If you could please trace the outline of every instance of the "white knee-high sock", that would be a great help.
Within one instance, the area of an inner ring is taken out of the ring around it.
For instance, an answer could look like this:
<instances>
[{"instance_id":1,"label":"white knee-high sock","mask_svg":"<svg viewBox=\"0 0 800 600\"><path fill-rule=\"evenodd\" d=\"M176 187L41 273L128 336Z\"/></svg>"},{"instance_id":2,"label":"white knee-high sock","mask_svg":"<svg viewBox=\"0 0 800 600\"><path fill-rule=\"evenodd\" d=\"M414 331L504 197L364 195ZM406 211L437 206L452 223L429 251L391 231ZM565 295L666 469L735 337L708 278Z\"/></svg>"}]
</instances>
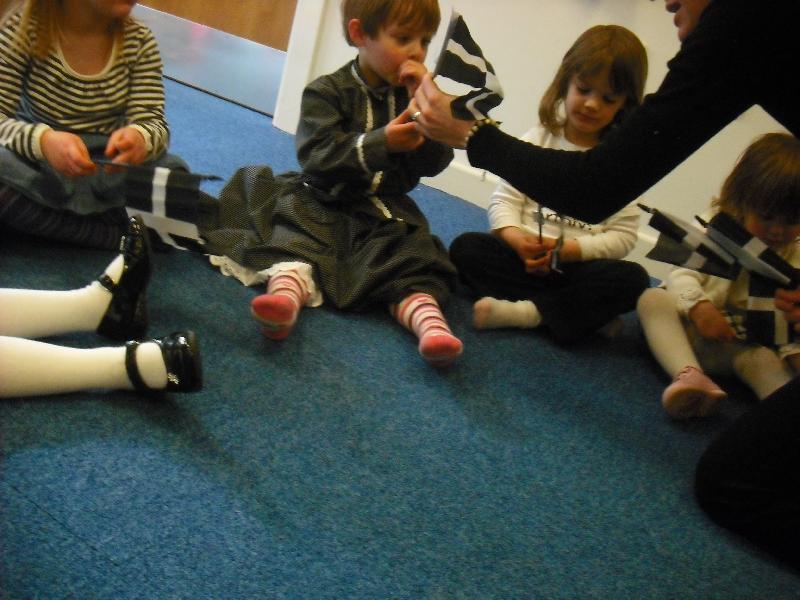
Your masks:
<instances>
[{"instance_id":1,"label":"white knee-high sock","mask_svg":"<svg viewBox=\"0 0 800 600\"><path fill-rule=\"evenodd\" d=\"M0 288L0 334L20 337L37 338L75 332L96 330L108 307L112 296L110 292L96 281L83 288L65 291L32 290ZM118 282L124 268L124 258L119 254L105 271L114 282Z\"/></svg>"},{"instance_id":2,"label":"white knee-high sock","mask_svg":"<svg viewBox=\"0 0 800 600\"><path fill-rule=\"evenodd\" d=\"M475 328L480 329L509 328L534 328L540 325L542 316L535 304L529 300L511 301L487 297L483 297L473 305L473 320Z\"/></svg>"},{"instance_id":3,"label":"white knee-high sock","mask_svg":"<svg viewBox=\"0 0 800 600\"><path fill-rule=\"evenodd\" d=\"M0 397L17 397L54 394L96 389L133 389L125 365L125 347L105 347L90 349L77 349L14 337L0 336ZM160 347L154 343L143 343L137 348L136 361L141 375L145 383L154 389L165 388L167 375Z\"/></svg>"},{"instance_id":4,"label":"white knee-high sock","mask_svg":"<svg viewBox=\"0 0 800 600\"><path fill-rule=\"evenodd\" d=\"M648 288L640 297L637 303L637 313L651 351L656 359L668 375L673 378L686 366L692 366L703 372L699 362L690 344L682 321L677 309L677 304L674 296L662 288Z\"/></svg>"}]
</instances>

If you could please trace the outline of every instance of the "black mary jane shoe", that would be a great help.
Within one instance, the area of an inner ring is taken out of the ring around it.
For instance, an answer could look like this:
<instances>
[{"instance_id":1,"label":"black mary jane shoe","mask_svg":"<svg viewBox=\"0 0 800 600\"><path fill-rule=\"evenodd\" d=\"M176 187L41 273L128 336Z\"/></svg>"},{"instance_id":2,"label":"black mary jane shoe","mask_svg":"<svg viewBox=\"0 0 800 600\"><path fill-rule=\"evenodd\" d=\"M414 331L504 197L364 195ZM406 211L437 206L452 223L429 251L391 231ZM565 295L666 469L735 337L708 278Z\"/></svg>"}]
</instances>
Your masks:
<instances>
[{"instance_id":1,"label":"black mary jane shoe","mask_svg":"<svg viewBox=\"0 0 800 600\"><path fill-rule=\"evenodd\" d=\"M163 390L181 392L195 392L202 389L202 369L199 346L196 335L193 331L187 331L174 333L159 339L149 340L159 345L167 371L167 384ZM141 376L136 359L136 351L139 345L144 342L133 340L126 343L125 364L128 376L135 389L141 392L153 392L162 390L147 386Z\"/></svg>"},{"instance_id":2,"label":"black mary jane shoe","mask_svg":"<svg viewBox=\"0 0 800 600\"><path fill-rule=\"evenodd\" d=\"M111 292L112 298L105 314L96 332L107 338L121 341L141 338L146 332L148 325L146 298L146 290L152 270L150 241L147 229L141 217L137 215L129 218L128 229L120 244L120 251L124 258L124 265L122 274L116 285L105 272L98 279L99 283Z\"/></svg>"}]
</instances>

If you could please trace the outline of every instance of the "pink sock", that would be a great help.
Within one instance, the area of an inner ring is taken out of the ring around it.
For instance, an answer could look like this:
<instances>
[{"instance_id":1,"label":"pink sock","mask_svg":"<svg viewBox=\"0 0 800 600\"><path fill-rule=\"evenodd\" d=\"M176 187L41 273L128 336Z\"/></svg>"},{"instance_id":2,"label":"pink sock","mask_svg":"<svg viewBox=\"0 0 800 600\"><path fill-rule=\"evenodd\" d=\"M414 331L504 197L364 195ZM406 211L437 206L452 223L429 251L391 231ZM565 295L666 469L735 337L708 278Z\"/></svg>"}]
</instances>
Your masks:
<instances>
[{"instance_id":1,"label":"pink sock","mask_svg":"<svg viewBox=\"0 0 800 600\"><path fill-rule=\"evenodd\" d=\"M262 334L270 339L279 340L285 339L291 331L297 319L300 310L307 300L309 293L304 282L294 269L280 272L269 279L267 286L267 293L257 296L251 303L251 313L261 327Z\"/></svg>"},{"instance_id":2,"label":"pink sock","mask_svg":"<svg viewBox=\"0 0 800 600\"><path fill-rule=\"evenodd\" d=\"M415 333L419 339L419 351L425 360L436 366L446 366L450 364L462 353L463 347L462 342L453 335L445 319L437 302L431 295L423 293L413 293L391 308L393 314L400 324Z\"/></svg>"}]
</instances>

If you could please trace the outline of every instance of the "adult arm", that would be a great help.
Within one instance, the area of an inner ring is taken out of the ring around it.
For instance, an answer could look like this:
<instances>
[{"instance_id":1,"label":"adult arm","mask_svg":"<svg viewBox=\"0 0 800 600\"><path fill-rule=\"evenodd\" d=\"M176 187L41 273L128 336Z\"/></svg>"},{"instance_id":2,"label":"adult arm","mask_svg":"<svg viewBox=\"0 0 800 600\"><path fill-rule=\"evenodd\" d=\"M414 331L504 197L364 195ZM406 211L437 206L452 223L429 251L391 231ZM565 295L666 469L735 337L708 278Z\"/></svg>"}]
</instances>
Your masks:
<instances>
[{"instance_id":1,"label":"adult arm","mask_svg":"<svg viewBox=\"0 0 800 600\"><path fill-rule=\"evenodd\" d=\"M763 87L773 87L795 75L785 73L781 81L768 80L765 71L774 79L773 69L767 67L775 62L775 48L770 38L779 34L775 29L790 28L792 23L778 23L781 13L735 0L711 2L694 31L684 42L680 52L669 62L669 71L657 92L653 94L598 146L583 153L543 149L515 138L491 126L481 126L469 140L467 152L471 164L495 173L531 197L556 210L592 222L600 221L638 197L748 108L758 102Z\"/></svg>"},{"instance_id":2,"label":"adult arm","mask_svg":"<svg viewBox=\"0 0 800 600\"><path fill-rule=\"evenodd\" d=\"M436 175L446 168L453 158L453 150L449 146L427 139L424 143L415 150L411 152L399 155L399 159L407 172L410 178L430 177Z\"/></svg>"}]
</instances>

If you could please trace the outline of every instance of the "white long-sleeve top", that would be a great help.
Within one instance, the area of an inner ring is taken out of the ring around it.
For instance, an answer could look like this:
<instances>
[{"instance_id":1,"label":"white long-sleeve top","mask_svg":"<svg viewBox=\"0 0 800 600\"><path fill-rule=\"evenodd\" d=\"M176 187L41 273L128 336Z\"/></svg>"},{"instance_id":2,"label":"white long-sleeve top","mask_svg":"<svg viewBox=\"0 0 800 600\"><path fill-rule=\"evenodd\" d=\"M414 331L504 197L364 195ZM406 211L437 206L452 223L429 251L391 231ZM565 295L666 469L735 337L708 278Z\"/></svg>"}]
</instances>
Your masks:
<instances>
[{"instance_id":1,"label":"white long-sleeve top","mask_svg":"<svg viewBox=\"0 0 800 600\"><path fill-rule=\"evenodd\" d=\"M560 221L564 220L564 239L576 239L580 245L582 260L607 259L622 259L635 247L638 236L640 212L634 201L607 219L597 224L591 224L563 215L559 215L546 207L542 207L534 200L504 181L500 182L492 196L488 210L488 215L491 229L495 230L511 226L517 227L532 235L539 235L537 213L541 209L545 220L542 232L545 237L558 238L560 234ZM521 139L543 147L570 151L586 149L573 144L560 135L554 135L540 124L528 131Z\"/></svg>"}]
</instances>

